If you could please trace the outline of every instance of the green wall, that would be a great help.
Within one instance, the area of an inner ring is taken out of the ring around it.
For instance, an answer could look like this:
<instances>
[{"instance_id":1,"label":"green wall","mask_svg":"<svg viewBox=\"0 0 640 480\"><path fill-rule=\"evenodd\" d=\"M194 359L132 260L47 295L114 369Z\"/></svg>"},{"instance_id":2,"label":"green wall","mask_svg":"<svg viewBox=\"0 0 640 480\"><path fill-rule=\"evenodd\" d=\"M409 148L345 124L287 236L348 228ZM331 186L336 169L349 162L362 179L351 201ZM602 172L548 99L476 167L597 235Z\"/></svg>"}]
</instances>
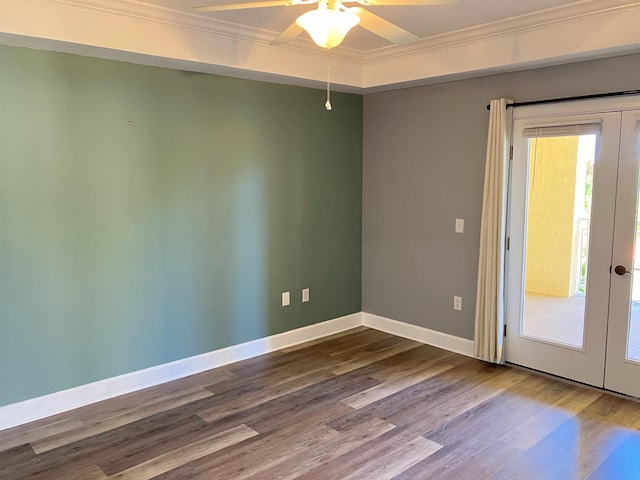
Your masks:
<instances>
[{"instance_id":1,"label":"green wall","mask_svg":"<svg viewBox=\"0 0 640 480\"><path fill-rule=\"evenodd\" d=\"M0 406L361 311L362 103L361 96L334 93L332 112L324 110L324 91L157 68L63 54L1 46L0 51L0 386ZM291 290L292 306L280 307L280 293ZM302 305L299 295L303 287L311 288L311 302Z\"/></svg>"}]
</instances>

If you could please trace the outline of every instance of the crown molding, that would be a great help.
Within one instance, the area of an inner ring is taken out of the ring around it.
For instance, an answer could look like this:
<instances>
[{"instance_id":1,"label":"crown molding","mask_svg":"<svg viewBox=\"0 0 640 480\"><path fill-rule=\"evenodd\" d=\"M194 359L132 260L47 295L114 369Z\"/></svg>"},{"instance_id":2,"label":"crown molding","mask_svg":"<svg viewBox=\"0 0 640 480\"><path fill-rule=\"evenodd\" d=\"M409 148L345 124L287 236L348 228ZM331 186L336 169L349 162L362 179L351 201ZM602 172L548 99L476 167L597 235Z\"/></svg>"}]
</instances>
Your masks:
<instances>
[{"instance_id":1,"label":"crown molding","mask_svg":"<svg viewBox=\"0 0 640 480\"><path fill-rule=\"evenodd\" d=\"M640 2L629 2L622 0L582 0L568 4L510 18L423 38L406 45L392 45L365 52L365 60L366 64L386 61L392 58L398 58L402 56L415 56L429 51L449 48L496 38L506 37L534 30L539 30L554 26L569 25L580 20L595 19L613 15L623 14L628 11L640 9Z\"/></svg>"},{"instance_id":2,"label":"crown molding","mask_svg":"<svg viewBox=\"0 0 640 480\"><path fill-rule=\"evenodd\" d=\"M278 46L270 46L271 41L278 36L280 32L228 22L215 18L176 10L135 0L35 0L42 3L47 3L90 13L110 16L119 19L133 20L146 23L153 24L186 32L195 33L236 42L261 45L276 49L301 52L313 56L325 58L327 53L319 49L311 40L304 38L297 38L287 44ZM332 58L361 65L364 60L364 52L343 47L331 52Z\"/></svg>"},{"instance_id":3,"label":"crown molding","mask_svg":"<svg viewBox=\"0 0 640 480\"><path fill-rule=\"evenodd\" d=\"M284 46L269 45L277 33L249 27L244 27L189 13L170 10L135 0L0 0L0 43L111 59L157 66L320 88L326 83L326 53L303 38ZM363 53L343 48L331 52L331 74L336 90L353 92L362 85L363 69Z\"/></svg>"},{"instance_id":4,"label":"crown molding","mask_svg":"<svg viewBox=\"0 0 640 480\"><path fill-rule=\"evenodd\" d=\"M228 22L213 18L206 18L196 14L192 14L132 0L36 0L36 1L96 14L107 15L122 19L133 19L141 22L155 24L227 39L255 43L268 44L272 38L269 31Z\"/></svg>"},{"instance_id":5,"label":"crown molding","mask_svg":"<svg viewBox=\"0 0 640 480\"><path fill-rule=\"evenodd\" d=\"M136 0L0 0L0 43L86 55L151 65L321 88L326 82L326 52L302 36L287 45L275 46L269 45L278 32L235 24L193 13L178 11ZM640 1L610 0L580 0L558 7L422 39L407 45L386 47L365 52L341 46L331 51L331 76L336 90L363 93L445 81L640 51Z\"/></svg>"},{"instance_id":6,"label":"crown molding","mask_svg":"<svg viewBox=\"0 0 640 480\"><path fill-rule=\"evenodd\" d=\"M502 20L423 38L406 45L392 45L368 51L363 51L342 47L332 50L332 58L360 65L384 61L402 56L419 55L424 52L436 49L443 49L493 38L497 38L555 25L569 24L582 19L600 17L640 8L640 2L629 2L625 0L580 0L575 2ZM251 44L269 45L279 32L233 23L210 17L205 17L199 14L184 12L135 0L35 0L44 3L48 3L93 13L134 20L229 40ZM318 49L313 42L305 38L298 38L288 44L272 48L294 51L317 57L326 57L325 52Z\"/></svg>"},{"instance_id":7,"label":"crown molding","mask_svg":"<svg viewBox=\"0 0 640 480\"><path fill-rule=\"evenodd\" d=\"M363 88L367 93L381 90L428 84L593 59L640 52L640 2L623 2L619 0L592 0L571 3L567 6L484 25L418 41L410 47L391 47L367 54ZM600 8L590 10L586 7L596 5Z\"/></svg>"}]
</instances>

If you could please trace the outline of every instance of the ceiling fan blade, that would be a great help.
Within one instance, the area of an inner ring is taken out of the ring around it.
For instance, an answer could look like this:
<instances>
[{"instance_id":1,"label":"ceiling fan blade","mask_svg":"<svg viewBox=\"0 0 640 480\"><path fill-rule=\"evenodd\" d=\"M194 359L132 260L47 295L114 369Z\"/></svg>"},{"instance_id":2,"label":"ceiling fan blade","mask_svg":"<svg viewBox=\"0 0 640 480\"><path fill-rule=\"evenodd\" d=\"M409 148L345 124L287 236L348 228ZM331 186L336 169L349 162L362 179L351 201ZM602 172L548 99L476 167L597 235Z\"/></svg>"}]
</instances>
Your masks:
<instances>
[{"instance_id":1,"label":"ceiling fan blade","mask_svg":"<svg viewBox=\"0 0 640 480\"><path fill-rule=\"evenodd\" d=\"M291 41L303 32L303 28L299 26L296 22L293 23L277 37L271 42L271 45L280 45Z\"/></svg>"},{"instance_id":2,"label":"ceiling fan blade","mask_svg":"<svg viewBox=\"0 0 640 480\"><path fill-rule=\"evenodd\" d=\"M200 12L223 11L259 8L285 6L295 3L285 0L267 0L265 1L237 3L232 3L207 6L199 6L193 7L193 10Z\"/></svg>"},{"instance_id":3,"label":"ceiling fan blade","mask_svg":"<svg viewBox=\"0 0 640 480\"><path fill-rule=\"evenodd\" d=\"M417 36L378 16L362 8L355 7L360 18L360 26L383 38L384 38L395 44L403 44L411 42L417 39Z\"/></svg>"},{"instance_id":4,"label":"ceiling fan blade","mask_svg":"<svg viewBox=\"0 0 640 480\"><path fill-rule=\"evenodd\" d=\"M420 6L447 5L456 3L460 0L353 0L365 6Z\"/></svg>"}]
</instances>

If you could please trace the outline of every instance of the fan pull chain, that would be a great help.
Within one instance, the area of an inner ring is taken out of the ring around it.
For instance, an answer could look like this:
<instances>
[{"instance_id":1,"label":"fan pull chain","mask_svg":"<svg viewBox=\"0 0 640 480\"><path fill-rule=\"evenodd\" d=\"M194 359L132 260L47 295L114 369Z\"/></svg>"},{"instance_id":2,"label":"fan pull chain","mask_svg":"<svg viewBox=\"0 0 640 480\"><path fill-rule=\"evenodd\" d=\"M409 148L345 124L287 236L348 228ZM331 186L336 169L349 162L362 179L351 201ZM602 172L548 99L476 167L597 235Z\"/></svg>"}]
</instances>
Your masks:
<instances>
[{"instance_id":1,"label":"fan pull chain","mask_svg":"<svg viewBox=\"0 0 640 480\"><path fill-rule=\"evenodd\" d=\"M327 49L327 99L325 105L326 110L331 111L332 107L330 100L330 49Z\"/></svg>"}]
</instances>

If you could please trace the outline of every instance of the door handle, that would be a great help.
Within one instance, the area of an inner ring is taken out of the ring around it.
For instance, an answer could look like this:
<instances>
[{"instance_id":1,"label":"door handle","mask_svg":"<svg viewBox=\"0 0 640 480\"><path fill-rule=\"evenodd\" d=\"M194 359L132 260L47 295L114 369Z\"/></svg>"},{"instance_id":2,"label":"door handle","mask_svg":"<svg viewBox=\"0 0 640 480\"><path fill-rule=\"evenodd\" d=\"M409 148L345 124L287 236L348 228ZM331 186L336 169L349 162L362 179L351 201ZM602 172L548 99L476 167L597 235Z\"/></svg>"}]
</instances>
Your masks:
<instances>
[{"instance_id":1,"label":"door handle","mask_svg":"<svg viewBox=\"0 0 640 480\"><path fill-rule=\"evenodd\" d=\"M617 265L614 270L616 274L621 276L627 274L631 275L632 273L632 272L627 270L626 267L625 267L621 265Z\"/></svg>"}]
</instances>

